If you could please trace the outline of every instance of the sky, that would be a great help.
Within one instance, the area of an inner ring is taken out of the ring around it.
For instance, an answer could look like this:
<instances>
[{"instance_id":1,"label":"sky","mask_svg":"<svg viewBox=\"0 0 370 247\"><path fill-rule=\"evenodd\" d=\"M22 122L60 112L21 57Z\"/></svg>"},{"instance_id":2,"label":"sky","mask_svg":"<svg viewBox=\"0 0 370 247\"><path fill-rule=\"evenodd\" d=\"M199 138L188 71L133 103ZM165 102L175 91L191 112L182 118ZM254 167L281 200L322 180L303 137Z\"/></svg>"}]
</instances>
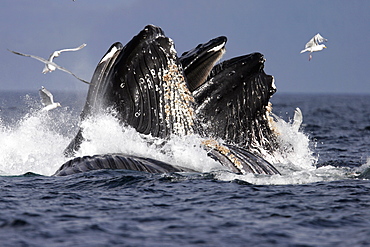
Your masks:
<instances>
[{"instance_id":1,"label":"sky","mask_svg":"<svg viewBox=\"0 0 370 247\"><path fill-rule=\"evenodd\" d=\"M156 0L0 0L0 91L17 90L36 92L43 85L51 91L88 91L88 85L61 71L56 71L46 74L41 74L44 64L31 58L18 56L9 52L8 49L47 58L54 50L76 47L84 43L88 45L80 51L65 53L55 59L56 63L70 70L80 77L89 81L99 61L111 45L117 41L125 44L148 24L153 24L161 27L167 36L174 40L176 49L179 55L201 43L222 35L227 36L226 53L222 60L259 51L266 57L265 72L274 76L278 93L355 93L370 94L370 81L368 73L370 66L370 1L360 0L313 0L309 1L289 0L230 0L226 1L206 0ZM313 54L313 59L308 62L308 53L300 54L305 45L317 32L328 40L327 49Z\"/></svg>"}]
</instances>

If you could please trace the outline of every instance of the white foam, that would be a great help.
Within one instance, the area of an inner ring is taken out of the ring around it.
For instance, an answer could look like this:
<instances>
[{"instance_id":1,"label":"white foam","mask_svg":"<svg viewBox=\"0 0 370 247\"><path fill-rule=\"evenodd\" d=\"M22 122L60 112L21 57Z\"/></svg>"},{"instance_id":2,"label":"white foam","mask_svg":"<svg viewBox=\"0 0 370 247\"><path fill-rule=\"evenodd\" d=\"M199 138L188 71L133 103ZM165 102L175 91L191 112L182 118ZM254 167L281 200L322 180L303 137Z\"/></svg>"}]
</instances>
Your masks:
<instances>
[{"instance_id":1,"label":"white foam","mask_svg":"<svg viewBox=\"0 0 370 247\"><path fill-rule=\"evenodd\" d=\"M173 136L168 142L139 134L131 127L122 127L116 119L110 115L101 115L87 120L82 123L84 137L90 141L83 142L76 156L112 153L121 153L157 159L171 164L192 169L199 172L210 172L215 173L217 179L225 181L240 180L255 184L301 184L322 181L330 181L347 178L357 171L350 171L346 168L338 168L327 166L319 168L315 167L317 160L312 151L314 147L308 136L290 124L277 117L276 128L280 134L278 139L283 148L272 156L268 157L282 174L270 176L253 174L239 175L225 171L224 167L207 156L207 152L199 145L203 139L196 135L191 135L184 137ZM68 145L77 129L71 130L70 122L76 121L77 116L71 116L64 107L51 113L32 111L24 116L15 126L6 126L0 121L0 175L18 175L30 172L45 175L52 175L62 164L68 160L63 154L64 149ZM363 171L370 166L370 161L363 166ZM73 133L66 134L69 130Z\"/></svg>"},{"instance_id":2,"label":"white foam","mask_svg":"<svg viewBox=\"0 0 370 247\"><path fill-rule=\"evenodd\" d=\"M84 138L89 140L81 144L81 148L77 154L78 156L99 154L112 153L120 153L151 158L155 159L175 165L189 168L201 172L207 172L213 170L223 169L219 164L207 156L207 152L200 146L201 138L195 135L191 135L184 137L173 136L170 141L164 141L159 139L141 135L135 129L128 127L122 127L114 117L109 115L101 115L96 117L88 119L82 123L83 133Z\"/></svg>"},{"instance_id":3,"label":"white foam","mask_svg":"<svg viewBox=\"0 0 370 247\"><path fill-rule=\"evenodd\" d=\"M258 175L254 174L240 175L228 172L220 172L216 173L216 178L223 181L229 181L238 180L258 185L277 185L300 184L305 184L318 182L325 181L333 181L345 179L349 176L347 168L338 168L330 166L327 166L316 169L310 170L293 171L289 174L277 175L271 175L273 176L265 175Z\"/></svg>"},{"instance_id":4,"label":"white foam","mask_svg":"<svg viewBox=\"0 0 370 247\"><path fill-rule=\"evenodd\" d=\"M45 111L44 114L38 113L28 114L13 127L4 127L0 128L0 146L2 147L0 153L0 170L3 175L19 175L28 172L32 172L43 175L50 175L54 173L62 163L64 163L65 159L62 153L67 144L68 146L69 138L65 137L52 128L52 125L48 124L48 116Z\"/></svg>"},{"instance_id":5,"label":"white foam","mask_svg":"<svg viewBox=\"0 0 370 247\"><path fill-rule=\"evenodd\" d=\"M314 155L312 150L316 144L310 141L308 136L300 130L295 122L286 122L282 119L280 117L274 116L275 120L274 126L277 132L278 136L278 140L280 148L274 154L274 158L276 162L281 163L280 166L282 173L294 171L305 170L314 170L318 159L319 158Z\"/></svg>"}]
</instances>

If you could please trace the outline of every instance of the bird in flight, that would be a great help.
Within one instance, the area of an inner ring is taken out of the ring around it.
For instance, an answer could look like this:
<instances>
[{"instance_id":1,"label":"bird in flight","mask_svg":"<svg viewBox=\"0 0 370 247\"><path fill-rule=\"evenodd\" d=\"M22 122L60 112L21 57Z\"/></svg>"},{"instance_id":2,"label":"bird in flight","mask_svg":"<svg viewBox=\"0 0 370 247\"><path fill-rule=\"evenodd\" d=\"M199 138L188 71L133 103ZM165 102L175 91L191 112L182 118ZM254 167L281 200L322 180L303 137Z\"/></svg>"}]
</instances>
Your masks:
<instances>
[{"instance_id":1,"label":"bird in flight","mask_svg":"<svg viewBox=\"0 0 370 247\"><path fill-rule=\"evenodd\" d=\"M323 44L319 44L328 40L324 38L318 33L305 45L305 49L304 49L299 53L309 52L309 62L312 58L312 52L320 51L324 49L324 48L328 48Z\"/></svg>"},{"instance_id":2,"label":"bird in flight","mask_svg":"<svg viewBox=\"0 0 370 247\"><path fill-rule=\"evenodd\" d=\"M61 105L59 102L55 102L54 103L53 96L50 91L49 91L45 88L42 85L42 87L39 91L40 99L41 97L41 102L44 106L45 107L41 110L44 111L48 111L54 109L58 107L61 107Z\"/></svg>"},{"instance_id":3,"label":"bird in flight","mask_svg":"<svg viewBox=\"0 0 370 247\"><path fill-rule=\"evenodd\" d=\"M80 78L70 71L63 67L58 65L54 62L53 61L54 58L59 56L62 52L69 51L76 51L81 49L86 46L86 44L82 44L82 45L76 48L62 49L63 50L54 51L49 57L49 59L45 59L34 55L25 54L7 49L11 52L15 54L27 57L30 57L42 62L46 65L45 66L42 72L42 73L46 74L47 72L51 72L57 69L58 69L65 72L70 74L79 80L85 83L90 84L90 83Z\"/></svg>"}]
</instances>

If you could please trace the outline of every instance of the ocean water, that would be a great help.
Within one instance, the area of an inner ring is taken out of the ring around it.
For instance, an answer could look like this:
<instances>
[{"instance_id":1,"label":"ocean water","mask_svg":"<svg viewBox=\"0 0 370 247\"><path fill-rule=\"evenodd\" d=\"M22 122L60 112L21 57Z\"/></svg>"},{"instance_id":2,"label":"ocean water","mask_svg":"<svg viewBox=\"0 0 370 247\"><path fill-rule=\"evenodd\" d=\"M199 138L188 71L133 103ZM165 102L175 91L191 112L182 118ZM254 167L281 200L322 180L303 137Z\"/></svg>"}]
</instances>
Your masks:
<instances>
[{"instance_id":1,"label":"ocean water","mask_svg":"<svg viewBox=\"0 0 370 247\"><path fill-rule=\"evenodd\" d=\"M200 173L152 174L120 170L111 171L103 170L63 177L51 176L67 159L61 154L77 131L80 112L84 104L85 94L70 94L54 92L54 99L62 104L61 108L48 112L40 112L41 106L37 95L24 92L0 92L0 246L370 246L370 162L369 158L370 124L370 95L331 95L277 94L272 97L273 110L277 120L276 126L284 151L267 158L281 171L282 175L265 176L259 175L236 175L226 171L207 157L206 153L197 145L199 137L175 139L160 148L148 145L143 138L131 129L121 127L113 117L101 116L82 123L91 142L83 145L78 155L114 152L142 155L198 170ZM303 123L299 131L292 126L295 107L300 107L303 114Z\"/></svg>"}]
</instances>

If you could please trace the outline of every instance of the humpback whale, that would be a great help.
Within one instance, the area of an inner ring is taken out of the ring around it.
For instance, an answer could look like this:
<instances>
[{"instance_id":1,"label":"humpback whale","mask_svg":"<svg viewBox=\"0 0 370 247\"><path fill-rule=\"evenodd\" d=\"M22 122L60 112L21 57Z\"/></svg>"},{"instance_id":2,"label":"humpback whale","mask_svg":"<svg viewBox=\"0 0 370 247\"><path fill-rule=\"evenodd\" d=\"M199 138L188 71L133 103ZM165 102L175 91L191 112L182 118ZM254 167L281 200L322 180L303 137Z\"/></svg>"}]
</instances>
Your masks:
<instances>
[{"instance_id":1,"label":"humpback whale","mask_svg":"<svg viewBox=\"0 0 370 247\"><path fill-rule=\"evenodd\" d=\"M141 134L166 140L173 136L200 135L204 141L200 143L212 158L231 171L240 174L254 173L259 174L279 174L278 170L262 157L258 150L263 149L271 152L277 147L276 137L270 125L269 112L269 100L276 90L273 77L264 73L264 59L263 54L255 53L234 58L215 65L225 52L226 37L221 36L199 45L178 57L172 40L165 35L160 27L149 25L124 46L118 42L113 44L98 63L92 78L84 108L80 116L81 121L100 113L113 112L122 125L132 127ZM157 160L124 154L109 153L73 158L62 165L54 175L59 176L100 169L126 169L156 173L193 171L183 167L179 167ZM83 128L81 128L65 150L65 155L70 158L78 151L82 142L86 141L83 135Z\"/></svg>"}]
</instances>

